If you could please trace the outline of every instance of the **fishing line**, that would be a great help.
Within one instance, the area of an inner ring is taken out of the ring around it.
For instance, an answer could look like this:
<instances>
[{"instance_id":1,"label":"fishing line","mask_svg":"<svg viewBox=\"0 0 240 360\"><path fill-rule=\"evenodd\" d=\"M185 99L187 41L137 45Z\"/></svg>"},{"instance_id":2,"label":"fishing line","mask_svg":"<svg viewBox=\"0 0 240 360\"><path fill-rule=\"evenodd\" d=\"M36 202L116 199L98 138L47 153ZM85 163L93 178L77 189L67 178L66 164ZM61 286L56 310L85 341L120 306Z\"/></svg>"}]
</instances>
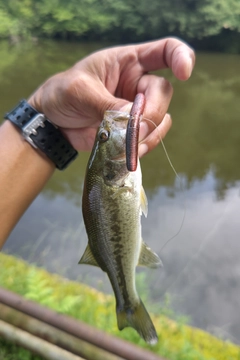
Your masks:
<instances>
[{"instance_id":1,"label":"fishing line","mask_svg":"<svg viewBox=\"0 0 240 360\"><path fill-rule=\"evenodd\" d=\"M218 220L215 224L211 230L206 236L202 241L201 239L200 245L197 251L188 261L183 268L179 273L172 283L164 290L163 294L164 294L170 290L177 282L184 273L191 265L195 259L197 259L200 254L204 248L210 241L212 236L217 230L222 220L223 216L225 216L229 206L229 202L225 207L225 208Z\"/></svg>"},{"instance_id":2,"label":"fishing line","mask_svg":"<svg viewBox=\"0 0 240 360\"><path fill-rule=\"evenodd\" d=\"M185 219L186 213L186 199L183 185L181 177L178 174L170 158L165 145L161 136L160 135L158 127L152 120L145 117L143 117L142 120L144 119L144 120L148 121L154 125L155 129L157 129L158 135L163 148L165 154L170 166L172 169L177 179L179 180L180 184L180 189L184 196L184 200L183 204L184 208L184 211L180 227L176 233L169 239L167 240L160 250L160 254L162 251L169 242L177 236L181 231L182 230Z\"/></svg>"},{"instance_id":3,"label":"fishing line","mask_svg":"<svg viewBox=\"0 0 240 360\"><path fill-rule=\"evenodd\" d=\"M174 280L163 292L163 294L164 294L170 290L177 282L184 273L190 267L194 260L198 258L203 249L206 245L211 239L212 236L216 231L221 221L223 216L225 215L228 208L229 204L227 204L223 212L217 222L206 236L200 243L200 245L197 251L190 259L185 265L178 275ZM169 156L163 141L159 133L159 130L157 125L151 120L147 118L143 118L153 124L156 129L158 130L158 134L167 159L177 178L180 182L180 188L184 195L184 212L181 224L179 229L176 234L169 239L162 247L160 250L160 253L169 242L179 234L183 226L186 214L186 198L182 180L175 169Z\"/></svg>"}]
</instances>

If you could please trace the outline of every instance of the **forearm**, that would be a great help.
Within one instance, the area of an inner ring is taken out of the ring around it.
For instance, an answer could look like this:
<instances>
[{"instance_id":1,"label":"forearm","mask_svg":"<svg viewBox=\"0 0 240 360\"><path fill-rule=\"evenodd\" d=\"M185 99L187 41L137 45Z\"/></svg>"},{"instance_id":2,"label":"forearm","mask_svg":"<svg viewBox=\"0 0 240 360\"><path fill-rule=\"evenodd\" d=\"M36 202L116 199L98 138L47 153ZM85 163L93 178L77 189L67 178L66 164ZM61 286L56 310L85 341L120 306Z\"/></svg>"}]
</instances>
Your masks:
<instances>
[{"instance_id":1,"label":"forearm","mask_svg":"<svg viewBox=\"0 0 240 360\"><path fill-rule=\"evenodd\" d=\"M9 121L5 121L0 128L0 203L0 250L11 231L25 211L44 186L53 173L55 168L54 164L43 154L36 150L27 142L23 138L18 129Z\"/></svg>"}]
</instances>

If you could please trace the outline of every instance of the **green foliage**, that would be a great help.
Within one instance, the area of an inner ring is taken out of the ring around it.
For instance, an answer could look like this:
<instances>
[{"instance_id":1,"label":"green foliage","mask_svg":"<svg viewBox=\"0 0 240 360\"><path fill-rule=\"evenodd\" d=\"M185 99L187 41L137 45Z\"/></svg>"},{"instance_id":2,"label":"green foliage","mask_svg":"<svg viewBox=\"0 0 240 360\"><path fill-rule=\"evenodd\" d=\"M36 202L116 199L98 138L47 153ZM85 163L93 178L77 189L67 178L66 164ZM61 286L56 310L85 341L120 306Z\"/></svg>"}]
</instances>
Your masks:
<instances>
[{"instance_id":1,"label":"green foliage","mask_svg":"<svg viewBox=\"0 0 240 360\"><path fill-rule=\"evenodd\" d=\"M6 35L11 36L9 37L18 36L27 37L34 25L36 20L33 4L33 0L23 0L20 2L16 0L2 0L0 3L0 14L5 15L5 20L1 23L0 30L0 37L6 37Z\"/></svg>"},{"instance_id":2,"label":"green foliage","mask_svg":"<svg viewBox=\"0 0 240 360\"><path fill-rule=\"evenodd\" d=\"M205 38L211 36L221 36L226 29L237 34L240 30L240 0L154 0L150 1L142 0L137 1L131 0L44 0L0 0L0 37L5 38L40 36L60 38L97 39L129 42L150 39L171 34L182 37L187 40Z\"/></svg>"},{"instance_id":3,"label":"green foliage","mask_svg":"<svg viewBox=\"0 0 240 360\"><path fill-rule=\"evenodd\" d=\"M146 348L170 360L233 360L240 359L240 348L230 343L222 341L212 336L201 330L187 326L181 321L174 321L164 315L165 310L157 312L162 315L152 315L159 337L159 343L153 347L148 346L144 342L133 329L128 328L121 332L117 329L115 311L115 302L113 297L109 295L105 295L85 285L69 281L32 266L27 265L26 263L13 257L0 253L0 286L7 288L18 293L56 310L65 313L92 325ZM13 345L0 340L0 360L11 360L15 359L24 360L39 360L39 357L33 356L28 352ZM146 284L146 279L142 272L138 277L138 287L143 299L147 291L146 287L141 284L143 280Z\"/></svg>"},{"instance_id":4,"label":"green foliage","mask_svg":"<svg viewBox=\"0 0 240 360\"><path fill-rule=\"evenodd\" d=\"M0 338L0 360L42 360L42 358L38 356L33 354L29 351L16 345L4 340Z\"/></svg>"},{"instance_id":5,"label":"green foliage","mask_svg":"<svg viewBox=\"0 0 240 360\"><path fill-rule=\"evenodd\" d=\"M3 9L0 8L0 36L6 38L4 37L8 37L11 33L11 32L14 27L14 21L8 13L8 12Z\"/></svg>"},{"instance_id":6,"label":"green foliage","mask_svg":"<svg viewBox=\"0 0 240 360\"><path fill-rule=\"evenodd\" d=\"M39 33L43 33L43 35L51 36L59 36L64 38L68 36L80 37L83 38L86 33L92 31L93 28L95 32L104 30L109 27L110 18L101 10L101 2L94 0L82 0L78 1L74 0L70 1L62 0L55 0L50 2L47 0L38 1L37 7L40 25L38 29Z\"/></svg>"},{"instance_id":7,"label":"green foliage","mask_svg":"<svg viewBox=\"0 0 240 360\"><path fill-rule=\"evenodd\" d=\"M184 34L189 38L200 38L220 34L223 29L230 29L239 32L240 28L240 2L237 0L194 0L180 1L176 0L170 1L164 0L163 10L164 8L164 19L169 26L170 31L176 31Z\"/></svg>"},{"instance_id":8,"label":"green foliage","mask_svg":"<svg viewBox=\"0 0 240 360\"><path fill-rule=\"evenodd\" d=\"M29 273L27 279L27 291L25 294L26 298L40 303L57 311L63 313L69 313L74 306L79 304L81 300L80 296L67 295L59 302L55 292L53 290L49 285L47 279L42 277L42 274L35 270L37 269L32 269Z\"/></svg>"}]
</instances>

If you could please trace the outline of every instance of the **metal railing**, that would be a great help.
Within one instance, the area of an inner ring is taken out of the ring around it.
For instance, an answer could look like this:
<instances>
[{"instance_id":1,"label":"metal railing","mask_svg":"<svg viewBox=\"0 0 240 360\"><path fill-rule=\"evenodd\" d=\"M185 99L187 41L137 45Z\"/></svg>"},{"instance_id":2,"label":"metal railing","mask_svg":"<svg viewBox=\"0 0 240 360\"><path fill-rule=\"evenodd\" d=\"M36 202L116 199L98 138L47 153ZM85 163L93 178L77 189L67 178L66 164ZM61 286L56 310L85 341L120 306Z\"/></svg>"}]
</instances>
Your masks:
<instances>
[{"instance_id":1,"label":"metal railing","mask_svg":"<svg viewBox=\"0 0 240 360\"><path fill-rule=\"evenodd\" d=\"M55 312L21 296L0 287L0 336L7 340L11 341L49 360L151 360L165 360L151 352L136 346L128 342L115 337L68 316Z\"/></svg>"}]
</instances>

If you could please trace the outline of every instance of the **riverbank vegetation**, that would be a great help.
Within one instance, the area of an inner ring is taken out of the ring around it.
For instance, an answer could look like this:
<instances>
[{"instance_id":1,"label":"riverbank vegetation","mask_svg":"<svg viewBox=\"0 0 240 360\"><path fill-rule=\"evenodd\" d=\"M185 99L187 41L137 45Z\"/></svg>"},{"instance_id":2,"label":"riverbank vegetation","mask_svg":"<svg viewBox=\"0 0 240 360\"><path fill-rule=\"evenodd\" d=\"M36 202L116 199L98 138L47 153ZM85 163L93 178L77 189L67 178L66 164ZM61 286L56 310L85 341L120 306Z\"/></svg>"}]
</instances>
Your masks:
<instances>
[{"instance_id":1,"label":"riverbank vegetation","mask_svg":"<svg viewBox=\"0 0 240 360\"><path fill-rule=\"evenodd\" d=\"M119 42L131 42L142 41L172 35L181 37L197 48L234 52L240 52L239 34L240 30L240 0L154 0L150 1L142 0L137 1L131 0L58 0L21 0L0 0L0 38L8 38L14 41L28 37L42 37L66 39L95 40Z\"/></svg>"},{"instance_id":2,"label":"riverbank vegetation","mask_svg":"<svg viewBox=\"0 0 240 360\"><path fill-rule=\"evenodd\" d=\"M166 316L166 306L158 307L158 310L152 316L155 325L159 336L159 340L158 344L152 347L146 345L144 341L140 339L137 333L133 329L128 328L120 332L117 328L115 312L115 302L113 296L104 294L85 285L64 279L56 275L51 274L42 269L32 266L14 257L0 253L0 286L1 286L58 311L72 316L93 326L97 327L148 349L170 360L235 360L240 358L240 348L232 343L222 341L201 330L185 325L182 320L173 320ZM29 352L14 345L6 342L0 339L0 359L9 360L13 359L24 360L41 360L38 356L33 355ZM148 308L156 309L156 306L151 306L146 298L146 288L145 293L141 293L147 303Z\"/></svg>"}]
</instances>

